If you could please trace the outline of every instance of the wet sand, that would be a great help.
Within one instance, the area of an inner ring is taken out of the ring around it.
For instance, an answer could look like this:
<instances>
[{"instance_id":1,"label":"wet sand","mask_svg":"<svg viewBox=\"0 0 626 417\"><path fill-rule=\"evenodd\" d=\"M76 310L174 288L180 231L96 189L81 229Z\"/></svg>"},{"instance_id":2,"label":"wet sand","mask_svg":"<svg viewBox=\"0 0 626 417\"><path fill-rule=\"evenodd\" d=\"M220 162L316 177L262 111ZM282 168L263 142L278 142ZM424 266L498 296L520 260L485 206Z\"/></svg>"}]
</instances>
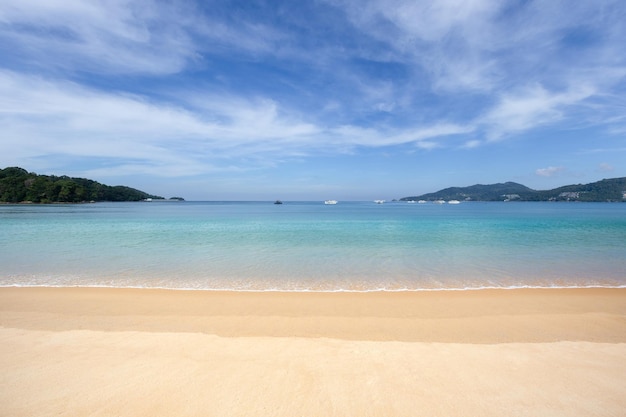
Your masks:
<instances>
[{"instance_id":1,"label":"wet sand","mask_svg":"<svg viewBox=\"0 0 626 417\"><path fill-rule=\"evenodd\" d=\"M0 416L92 415L97 416L462 416L622 416L626 406L626 289L553 289L348 293L264 293L85 288L0 288Z\"/></svg>"}]
</instances>

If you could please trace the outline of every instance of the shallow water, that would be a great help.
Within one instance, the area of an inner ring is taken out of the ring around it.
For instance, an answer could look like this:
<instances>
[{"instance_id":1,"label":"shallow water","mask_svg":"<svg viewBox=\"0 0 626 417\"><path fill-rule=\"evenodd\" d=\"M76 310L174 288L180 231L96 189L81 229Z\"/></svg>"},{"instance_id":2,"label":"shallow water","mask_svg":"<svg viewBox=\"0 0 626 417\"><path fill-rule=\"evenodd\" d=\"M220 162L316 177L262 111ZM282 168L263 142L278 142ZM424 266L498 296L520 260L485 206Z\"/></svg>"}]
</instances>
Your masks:
<instances>
[{"instance_id":1,"label":"shallow water","mask_svg":"<svg viewBox=\"0 0 626 417\"><path fill-rule=\"evenodd\" d=\"M286 202L280 206L265 202L142 202L138 203L102 203L78 205L0 205L0 285L152 287L186 289L274 290L295 291L343 291L453 289L493 287L514 287L626 286L626 203L499 203L466 202L456 205L356 202L340 202L336 205L325 205L321 202Z\"/></svg>"}]
</instances>

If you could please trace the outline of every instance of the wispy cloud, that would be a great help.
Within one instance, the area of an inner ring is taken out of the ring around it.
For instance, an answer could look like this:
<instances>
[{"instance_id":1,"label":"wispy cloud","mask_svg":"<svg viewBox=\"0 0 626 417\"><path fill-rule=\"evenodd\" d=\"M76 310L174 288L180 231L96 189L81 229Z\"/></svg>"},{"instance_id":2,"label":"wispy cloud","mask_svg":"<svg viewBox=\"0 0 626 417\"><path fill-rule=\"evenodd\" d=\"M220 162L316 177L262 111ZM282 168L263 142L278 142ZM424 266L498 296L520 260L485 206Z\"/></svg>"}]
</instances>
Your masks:
<instances>
[{"instance_id":1,"label":"wispy cloud","mask_svg":"<svg viewBox=\"0 0 626 417\"><path fill-rule=\"evenodd\" d=\"M166 75L180 72L189 66L206 65L204 55L236 53L252 55L274 53L280 43L288 38L281 32L261 23L243 21L230 22L202 13L198 6L190 2L162 2L154 0L131 1L127 0L94 1L90 2L75 0L62 1L54 0L43 2L35 0L24 0L0 5L0 37L14 46L6 51L32 68L40 66L40 70L51 69L100 73L137 73L157 75Z\"/></svg>"},{"instance_id":2,"label":"wispy cloud","mask_svg":"<svg viewBox=\"0 0 626 417\"><path fill-rule=\"evenodd\" d=\"M385 130L352 126L344 126L331 130L332 135L338 144L345 144L350 143L354 145L375 147L414 144L418 147L424 149L432 149L441 145L441 143L435 144L434 140L461 134L466 133L472 129L471 127L443 123L430 126L426 126L409 129L391 129Z\"/></svg>"},{"instance_id":3,"label":"wispy cloud","mask_svg":"<svg viewBox=\"0 0 626 417\"><path fill-rule=\"evenodd\" d=\"M552 177L563 171L565 169L562 167L557 167L549 166L551 167L537 169L536 172L535 170L536 175L544 177Z\"/></svg>"},{"instance_id":4,"label":"wispy cloud","mask_svg":"<svg viewBox=\"0 0 626 417\"><path fill-rule=\"evenodd\" d=\"M390 153L415 155L459 152L479 159L486 151L506 148L505 140L512 138L523 144L531 132L551 136L555 131L591 129L613 140L578 141L569 154L580 154L582 148L623 150L626 64L626 8L620 0L600 0L596 2L539 1L503 2L492 0L455 1L451 0L328 0L278 4L251 1L234 7L227 2L132 0L91 1L69 0L25 0L0 3L0 156L7 161L38 161L42 164L81 159L101 162L94 171L115 165L119 172L174 176L278 166L289 160L336 154L357 155L364 149L391 147ZM556 175L560 168L548 167L536 171L538 176Z\"/></svg>"},{"instance_id":5,"label":"wispy cloud","mask_svg":"<svg viewBox=\"0 0 626 417\"><path fill-rule=\"evenodd\" d=\"M87 2L75 0L63 1L54 0L44 2L33 0L5 3L0 9L0 19L4 24L0 26L0 38L13 45L9 53L31 69L50 70L88 71L98 73L106 72L166 74L180 71L188 60L194 59L196 51L191 38L183 28L187 18L172 6L149 0L137 2L122 0L115 0L104 2Z\"/></svg>"},{"instance_id":6,"label":"wispy cloud","mask_svg":"<svg viewBox=\"0 0 626 417\"><path fill-rule=\"evenodd\" d=\"M497 103L480 105L484 111L476 116L476 123L485 124L489 138L500 138L567 118L573 112L578 115L575 106L592 97L598 97L625 78L622 70L626 67L625 25L618 23L624 11L612 10L619 5L614 1L605 1L600 4L557 2L550 3L530 2L514 4L488 0L466 2L448 1L338 1L332 2L346 11L353 25L367 36L372 36L387 45L394 53L387 59L408 65L415 77L428 77L430 87L442 94L476 94L477 104L482 100L481 94L492 94L499 97ZM607 104L600 100L595 102L598 117L604 111L599 108ZM590 119L589 123L604 123L607 113L603 119Z\"/></svg>"},{"instance_id":7,"label":"wispy cloud","mask_svg":"<svg viewBox=\"0 0 626 417\"><path fill-rule=\"evenodd\" d=\"M70 156L76 158L114 158L119 160L118 167L130 173L129 160L134 162L136 169L152 174L187 174L213 170L223 164L228 170L232 160L246 156L259 158L258 165L265 158L281 158L319 152L345 152L355 146L378 147L414 143L423 148L435 148L434 142L421 142L467 132L469 128L452 124L437 124L408 130L363 128L349 125L338 127L318 126L281 110L279 103L259 97L248 98L197 93L187 97L187 108L161 102L153 102L142 96L111 92L106 93L69 82L52 80L0 71L0 118L3 124L5 138L0 144L1 154L17 159L31 159L49 154ZM163 171L162 166L175 166L180 167Z\"/></svg>"},{"instance_id":8,"label":"wispy cloud","mask_svg":"<svg viewBox=\"0 0 626 417\"><path fill-rule=\"evenodd\" d=\"M3 139L0 143L1 152L6 158L25 159L48 155L67 155L76 158L116 158L121 166L129 160L149 171L155 166L193 166L190 171L200 170L200 166L212 166L207 161L233 157L241 148L253 144L258 154L278 146L280 142L312 134L316 128L301 122L283 119L277 112L274 104L266 102L239 103L236 109L226 106L214 115L196 113L164 103L155 103L143 97L119 93L105 93L67 82L55 82L5 72L0 74L0 117L4 128ZM162 171L172 173L179 170Z\"/></svg>"},{"instance_id":9,"label":"wispy cloud","mask_svg":"<svg viewBox=\"0 0 626 417\"><path fill-rule=\"evenodd\" d=\"M615 170L614 166L608 163L604 162L599 164L598 169L601 172L612 172Z\"/></svg>"},{"instance_id":10,"label":"wispy cloud","mask_svg":"<svg viewBox=\"0 0 626 417\"><path fill-rule=\"evenodd\" d=\"M550 92L537 84L517 92L503 95L498 102L480 121L485 127L489 139L494 140L500 139L505 135L526 130L563 119L568 106L574 106L593 95L594 91L592 87L581 85L575 87L568 91L556 93Z\"/></svg>"}]
</instances>

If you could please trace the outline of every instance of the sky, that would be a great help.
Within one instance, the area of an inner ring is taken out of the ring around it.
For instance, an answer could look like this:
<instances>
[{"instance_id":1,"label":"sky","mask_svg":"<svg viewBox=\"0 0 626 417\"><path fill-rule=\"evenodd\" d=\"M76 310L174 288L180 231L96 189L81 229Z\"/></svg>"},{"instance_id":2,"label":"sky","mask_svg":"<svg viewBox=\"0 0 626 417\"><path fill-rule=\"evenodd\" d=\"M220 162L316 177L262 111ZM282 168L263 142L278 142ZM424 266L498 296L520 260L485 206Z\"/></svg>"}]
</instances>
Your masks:
<instances>
[{"instance_id":1,"label":"sky","mask_svg":"<svg viewBox=\"0 0 626 417\"><path fill-rule=\"evenodd\" d=\"M18 166L39 174L89 178L110 185L125 185L165 197L180 196L188 200L352 200L391 199L433 192L446 187L516 181L537 190L626 176L626 3L622 0L509 0L311 0L173 1L131 0L0 0L0 167Z\"/></svg>"}]
</instances>

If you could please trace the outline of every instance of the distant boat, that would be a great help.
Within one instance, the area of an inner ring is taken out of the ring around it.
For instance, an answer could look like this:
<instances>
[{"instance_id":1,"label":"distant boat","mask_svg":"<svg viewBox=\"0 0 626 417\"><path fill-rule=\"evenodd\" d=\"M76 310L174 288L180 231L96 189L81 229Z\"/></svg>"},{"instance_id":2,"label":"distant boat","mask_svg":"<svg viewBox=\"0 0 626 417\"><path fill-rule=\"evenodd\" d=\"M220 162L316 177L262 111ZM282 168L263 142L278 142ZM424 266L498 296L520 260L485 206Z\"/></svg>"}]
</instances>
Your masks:
<instances>
[{"instance_id":1,"label":"distant boat","mask_svg":"<svg viewBox=\"0 0 626 417\"><path fill-rule=\"evenodd\" d=\"M281 200L277 200L273 203L278 205L279 204L283 204Z\"/></svg>"},{"instance_id":2,"label":"distant boat","mask_svg":"<svg viewBox=\"0 0 626 417\"><path fill-rule=\"evenodd\" d=\"M420 204L424 204L428 202L425 200L419 200L418 203Z\"/></svg>"},{"instance_id":3,"label":"distant boat","mask_svg":"<svg viewBox=\"0 0 626 417\"><path fill-rule=\"evenodd\" d=\"M414 200L408 200L407 203L412 204L417 202Z\"/></svg>"},{"instance_id":4,"label":"distant boat","mask_svg":"<svg viewBox=\"0 0 626 417\"><path fill-rule=\"evenodd\" d=\"M377 204L381 204L385 203L385 200L375 200L373 201Z\"/></svg>"},{"instance_id":5,"label":"distant boat","mask_svg":"<svg viewBox=\"0 0 626 417\"><path fill-rule=\"evenodd\" d=\"M449 199L448 204L460 204L460 201L458 200L450 200Z\"/></svg>"},{"instance_id":6,"label":"distant boat","mask_svg":"<svg viewBox=\"0 0 626 417\"><path fill-rule=\"evenodd\" d=\"M436 204L444 204L447 202L444 200L437 200L433 202Z\"/></svg>"},{"instance_id":7,"label":"distant boat","mask_svg":"<svg viewBox=\"0 0 626 417\"><path fill-rule=\"evenodd\" d=\"M324 204L328 205L332 205L337 204L337 200L326 200L325 199Z\"/></svg>"}]
</instances>

